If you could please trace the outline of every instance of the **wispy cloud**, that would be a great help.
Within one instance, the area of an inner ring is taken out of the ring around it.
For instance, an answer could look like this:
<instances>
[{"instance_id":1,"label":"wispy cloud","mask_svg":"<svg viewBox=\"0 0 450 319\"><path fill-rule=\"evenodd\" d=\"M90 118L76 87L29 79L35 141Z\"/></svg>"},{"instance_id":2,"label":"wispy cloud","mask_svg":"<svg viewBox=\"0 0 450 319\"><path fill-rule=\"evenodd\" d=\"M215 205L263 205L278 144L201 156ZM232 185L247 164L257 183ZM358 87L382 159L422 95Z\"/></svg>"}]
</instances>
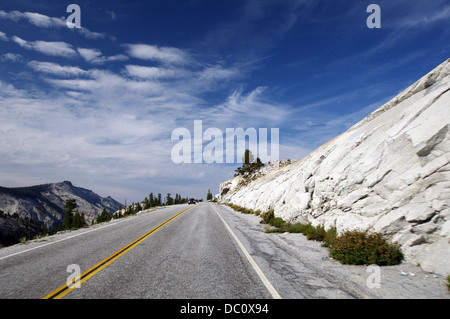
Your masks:
<instances>
[{"instance_id":1,"label":"wispy cloud","mask_svg":"<svg viewBox=\"0 0 450 319\"><path fill-rule=\"evenodd\" d=\"M151 67L136 65L126 65L125 68L128 75L139 78L146 79L154 80L173 79L177 79L184 78L193 74L189 71L184 69L169 68L155 67Z\"/></svg>"},{"instance_id":2,"label":"wispy cloud","mask_svg":"<svg viewBox=\"0 0 450 319\"><path fill-rule=\"evenodd\" d=\"M70 66L62 66L56 63L48 62L41 62L33 60L33 61L28 62L28 66L37 71L54 75L67 76L75 76L84 75L88 74L88 72L78 67Z\"/></svg>"},{"instance_id":3,"label":"wispy cloud","mask_svg":"<svg viewBox=\"0 0 450 319\"><path fill-rule=\"evenodd\" d=\"M8 41L9 40L5 33L0 31L0 40L4 41Z\"/></svg>"},{"instance_id":4,"label":"wispy cloud","mask_svg":"<svg viewBox=\"0 0 450 319\"><path fill-rule=\"evenodd\" d=\"M170 134L169 119L163 120L163 116L155 113L151 116L137 116L140 112L144 112L145 107L132 100L127 109L112 104L113 100L118 98L119 94L108 97L117 87L127 82L114 83L119 79L101 72L92 81L86 82L84 89L89 90L83 94L83 98L73 98L72 94L42 92L37 96L18 89L11 85L0 81L0 105L14 105L14 107L0 107L0 124L2 128L2 138L0 142L5 162L22 164L28 167L52 167L62 175L81 170L97 175L103 170L103 177L112 174L120 174L121 167L127 167L132 164L127 170L127 175L135 177L152 176L149 163L161 163L162 156L170 147L168 138L160 138ZM81 69L63 67L59 65L34 62L28 64L40 72L53 75L74 75L85 74ZM76 84L70 85L70 89L76 89ZM128 97L124 97L118 103L123 103ZM105 90L108 85L112 86L112 90ZM120 92L127 92L126 88ZM96 86L92 85L101 82Z\"/></svg>"},{"instance_id":5,"label":"wispy cloud","mask_svg":"<svg viewBox=\"0 0 450 319\"><path fill-rule=\"evenodd\" d=\"M303 0L274 1L268 0L249 0L241 3L241 8L238 15L231 20L219 24L214 28L208 31L204 42L205 46L205 50L219 52L229 52L230 48L246 48L243 50L239 50L240 55L239 58L254 63L258 61L266 55L268 50L276 46L284 36L295 24L302 16L308 12L310 6L315 5L315 1ZM271 19L267 19L270 15Z\"/></svg>"},{"instance_id":6,"label":"wispy cloud","mask_svg":"<svg viewBox=\"0 0 450 319\"><path fill-rule=\"evenodd\" d=\"M50 17L39 13L31 12L22 12L15 10L10 12L6 12L0 9L0 19L7 19L12 20L16 22L23 20L37 27L44 28L65 28L69 30L67 27L66 20L63 18ZM93 32L86 28L82 27L81 28L69 29L71 30L75 30L84 36L89 39L95 39L104 38L105 36L103 33Z\"/></svg>"},{"instance_id":7,"label":"wispy cloud","mask_svg":"<svg viewBox=\"0 0 450 319\"><path fill-rule=\"evenodd\" d=\"M257 128L260 127L279 127L283 122L287 120L292 110L290 106L279 102L271 101L266 93L267 87L258 87L246 94L242 88L237 89L227 97L225 102L211 108L199 112L200 115L206 119L213 125L220 127L244 127L242 128L253 127Z\"/></svg>"},{"instance_id":8,"label":"wispy cloud","mask_svg":"<svg viewBox=\"0 0 450 319\"><path fill-rule=\"evenodd\" d=\"M12 40L18 44L22 47L29 50L34 50L42 53L46 55L55 56L70 57L74 57L78 55L71 45L65 42L57 41L59 42L39 41L27 41L16 36L12 36Z\"/></svg>"},{"instance_id":9,"label":"wispy cloud","mask_svg":"<svg viewBox=\"0 0 450 319\"><path fill-rule=\"evenodd\" d=\"M185 64L188 60L188 54L180 49L172 47L160 47L155 45L141 44L126 44L128 54L132 57L144 60L148 60L160 62L166 64Z\"/></svg>"},{"instance_id":10,"label":"wispy cloud","mask_svg":"<svg viewBox=\"0 0 450 319\"><path fill-rule=\"evenodd\" d=\"M116 61L124 61L129 59L129 57L123 54L118 54L111 56L104 56L99 49L83 48L79 48L75 49L71 44L65 42L59 41L28 41L21 38L17 36L12 36L12 41L16 43L23 48L30 50L34 50L49 56L57 56L69 58L72 58L80 56L86 61L93 64L103 64L107 62Z\"/></svg>"},{"instance_id":11,"label":"wispy cloud","mask_svg":"<svg viewBox=\"0 0 450 319\"><path fill-rule=\"evenodd\" d=\"M5 53L0 57L0 61L7 62L18 62L22 60L22 55L14 53Z\"/></svg>"},{"instance_id":12,"label":"wispy cloud","mask_svg":"<svg viewBox=\"0 0 450 319\"><path fill-rule=\"evenodd\" d=\"M45 15L39 13L29 12L22 12L15 10L10 12L6 12L0 9L0 18L4 18L12 20L17 22L20 20L25 20L30 23L38 27L48 28L55 27L59 28L60 27L66 26L65 20L61 18L57 18L49 17Z\"/></svg>"},{"instance_id":13,"label":"wispy cloud","mask_svg":"<svg viewBox=\"0 0 450 319\"><path fill-rule=\"evenodd\" d=\"M106 62L113 61L122 61L130 59L125 55L121 54L119 54L115 55L106 57L107 56L103 56L102 52L98 49L81 48L77 48L78 53L84 58L87 62L95 64L102 64Z\"/></svg>"},{"instance_id":14,"label":"wispy cloud","mask_svg":"<svg viewBox=\"0 0 450 319\"><path fill-rule=\"evenodd\" d=\"M429 27L441 22L449 24L450 22L450 6L446 0L436 0L434 1L425 2L417 1L413 2L409 1L398 1L391 4L393 9L398 9L401 5L403 9L403 14L400 16L396 15L395 18L390 19L385 26L394 29L398 29L407 30L415 28L420 28Z\"/></svg>"}]
</instances>

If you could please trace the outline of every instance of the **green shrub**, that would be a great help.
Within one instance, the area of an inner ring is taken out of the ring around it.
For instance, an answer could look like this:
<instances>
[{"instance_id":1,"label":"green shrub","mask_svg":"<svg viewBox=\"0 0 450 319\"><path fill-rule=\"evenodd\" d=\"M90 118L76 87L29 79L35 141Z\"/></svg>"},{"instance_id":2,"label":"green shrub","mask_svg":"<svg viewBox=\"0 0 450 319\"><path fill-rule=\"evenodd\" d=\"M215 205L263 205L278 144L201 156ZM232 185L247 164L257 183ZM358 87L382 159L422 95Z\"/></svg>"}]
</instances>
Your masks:
<instances>
[{"instance_id":1,"label":"green shrub","mask_svg":"<svg viewBox=\"0 0 450 319\"><path fill-rule=\"evenodd\" d=\"M306 233L311 231L312 226L310 224L306 224L296 223L291 226L289 231L291 232L298 233L306 234Z\"/></svg>"},{"instance_id":2,"label":"green shrub","mask_svg":"<svg viewBox=\"0 0 450 319\"><path fill-rule=\"evenodd\" d=\"M244 214L254 214L254 211L252 209L248 209L244 207L241 207L241 206L229 203L225 204L227 205L234 210L240 212Z\"/></svg>"},{"instance_id":3,"label":"green shrub","mask_svg":"<svg viewBox=\"0 0 450 319\"><path fill-rule=\"evenodd\" d=\"M338 234L336 228L332 227L326 231L326 234L324 240L323 246L326 247L331 248Z\"/></svg>"},{"instance_id":4,"label":"green shrub","mask_svg":"<svg viewBox=\"0 0 450 319\"><path fill-rule=\"evenodd\" d=\"M371 264L384 265L395 265L400 263L403 259L403 255L398 245L390 243L384 239L382 235L378 233L370 233L366 231L348 231L339 236L333 241L330 253L330 256L344 264L367 265Z\"/></svg>"},{"instance_id":5,"label":"green shrub","mask_svg":"<svg viewBox=\"0 0 450 319\"><path fill-rule=\"evenodd\" d=\"M302 233L303 225L299 223L294 224L288 223L287 222L284 226L285 231L289 232L290 233Z\"/></svg>"},{"instance_id":6,"label":"green shrub","mask_svg":"<svg viewBox=\"0 0 450 319\"><path fill-rule=\"evenodd\" d=\"M280 233L285 232L283 228L273 228L271 229L267 229L266 228L265 233Z\"/></svg>"},{"instance_id":7,"label":"green shrub","mask_svg":"<svg viewBox=\"0 0 450 319\"><path fill-rule=\"evenodd\" d=\"M277 228L283 228L283 226L285 223L285 222L282 218L278 217L277 218L273 218L271 219L269 224Z\"/></svg>"},{"instance_id":8,"label":"green shrub","mask_svg":"<svg viewBox=\"0 0 450 319\"><path fill-rule=\"evenodd\" d=\"M308 240L324 241L326 234L325 228L322 226L318 226L316 227L309 225L311 227L308 227L305 233L306 236Z\"/></svg>"},{"instance_id":9,"label":"green shrub","mask_svg":"<svg viewBox=\"0 0 450 319\"><path fill-rule=\"evenodd\" d=\"M261 217L262 219L260 223L266 224L270 224L271 220L274 218L274 210L272 209L269 210L261 214Z\"/></svg>"}]
</instances>

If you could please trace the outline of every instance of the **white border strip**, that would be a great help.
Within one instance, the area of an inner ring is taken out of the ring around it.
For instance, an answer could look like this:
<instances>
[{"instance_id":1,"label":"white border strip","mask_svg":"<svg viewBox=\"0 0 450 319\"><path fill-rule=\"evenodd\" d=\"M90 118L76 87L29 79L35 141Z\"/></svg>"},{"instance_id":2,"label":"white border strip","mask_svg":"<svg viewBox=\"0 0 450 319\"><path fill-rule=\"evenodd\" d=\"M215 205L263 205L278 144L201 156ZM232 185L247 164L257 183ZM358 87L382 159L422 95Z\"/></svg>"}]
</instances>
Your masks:
<instances>
[{"instance_id":1,"label":"white border strip","mask_svg":"<svg viewBox=\"0 0 450 319\"><path fill-rule=\"evenodd\" d=\"M248 260L270 293L274 299L282 299L278 292L276 290L264 274L260 268L248 252L244 246L235 234L222 217L218 212L213 205L211 205L214 210L220 218L227 229L237 243Z\"/></svg>"},{"instance_id":2,"label":"white border strip","mask_svg":"<svg viewBox=\"0 0 450 319\"><path fill-rule=\"evenodd\" d=\"M70 239L86 234L91 232L111 226L116 225L122 222L126 221L126 219L119 221L99 227L94 227L96 228L92 229L67 237L41 245L21 251L8 255L1 257L0 256L0 260L6 259L10 257L18 255L24 253L50 245Z\"/></svg>"}]
</instances>

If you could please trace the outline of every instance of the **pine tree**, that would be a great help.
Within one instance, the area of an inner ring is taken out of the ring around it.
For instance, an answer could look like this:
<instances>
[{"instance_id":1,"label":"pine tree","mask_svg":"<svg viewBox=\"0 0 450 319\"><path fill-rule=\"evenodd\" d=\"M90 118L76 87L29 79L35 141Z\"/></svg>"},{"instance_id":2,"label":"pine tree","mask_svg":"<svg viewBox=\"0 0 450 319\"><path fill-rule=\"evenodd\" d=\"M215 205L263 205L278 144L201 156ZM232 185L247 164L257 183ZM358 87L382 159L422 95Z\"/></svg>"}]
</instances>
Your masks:
<instances>
[{"instance_id":1,"label":"pine tree","mask_svg":"<svg viewBox=\"0 0 450 319\"><path fill-rule=\"evenodd\" d=\"M73 229L77 229L82 227L85 226L85 220L84 213L79 213L81 212L76 211L75 215L73 217L72 224L71 228Z\"/></svg>"},{"instance_id":2,"label":"pine tree","mask_svg":"<svg viewBox=\"0 0 450 319\"><path fill-rule=\"evenodd\" d=\"M153 196L153 193L150 193L149 198L150 207L152 207L156 206L155 203Z\"/></svg>"},{"instance_id":3,"label":"pine tree","mask_svg":"<svg viewBox=\"0 0 450 319\"><path fill-rule=\"evenodd\" d=\"M144 209L149 209L150 207L150 203L147 197L145 197L144 204Z\"/></svg>"},{"instance_id":4,"label":"pine tree","mask_svg":"<svg viewBox=\"0 0 450 319\"><path fill-rule=\"evenodd\" d=\"M111 217L108 213L105 208L104 208L102 212L97 218L97 223L106 222L104 221L108 221L112 218Z\"/></svg>"},{"instance_id":5,"label":"pine tree","mask_svg":"<svg viewBox=\"0 0 450 319\"><path fill-rule=\"evenodd\" d=\"M157 206L161 206L162 204L161 197L161 193L158 193L157 202Z\"/></svg>"},{"instance_id":6,"label":"pine tree","mask_svg":"<svg viewBox=\"0 0 450 319\"><path fill-rule=\"evenodd\" d=\"M213 198L211 191L210 193L210 189L208 189L207 198L207 200L212 200L212 196Z\"/></svg>"},{"instance_id":7,"label":"pine tree","mask_svg":"<svg viewBox=\"0 0 450 319\"><path fill-rule=\"evenodd\" d=\"M244 156L242 160L243 164L243 166L248 168L253 161L254 161L254 157L252 153L249 149L246 149L245 152Z\"/></svg>"},{"instance_id":8,"label":"pine tree","mask_svg":"<svg viewBox=\"0 0 450 319\"><path fill-rule=\"evenodd\" d=\"M64 216L62 225L62 229L65 230L70 229L72 228L73 218L73 211L76 207L76 199L68 199L67 201L66 199L64 210Z\"/></svg>"},{"instance_id":9,"label":"pine tree","mask_svg":"<svg viewBox=\"0 0 450 319\"><path fill-rule=\"evenodd\" d=\"M168 193L166 199L166 205L173 205L173 199L170 195L172 194Z\"/></svg>"}]
</instances>

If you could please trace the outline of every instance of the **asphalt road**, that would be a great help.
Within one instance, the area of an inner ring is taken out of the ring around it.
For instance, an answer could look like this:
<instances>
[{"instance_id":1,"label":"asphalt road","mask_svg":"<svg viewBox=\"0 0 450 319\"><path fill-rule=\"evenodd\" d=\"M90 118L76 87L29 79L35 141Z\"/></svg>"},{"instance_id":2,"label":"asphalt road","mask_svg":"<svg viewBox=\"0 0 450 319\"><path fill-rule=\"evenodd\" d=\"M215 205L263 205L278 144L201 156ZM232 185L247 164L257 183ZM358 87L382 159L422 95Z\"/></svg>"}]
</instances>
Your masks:
<instances>
[{"instance_id":1,"label":"asphalt road","mask_svg":"<svg viewBox=\"0 0 450 319\"><path fill-rule=\"evenodd\" d=\"M236 242L231 236L211 204L203 203L189 208L183 213L160 228L81 284L79 288L71 290L64 298L271 298L272 296ZM2 249L0 256L0 298L42 298L66 283L68 277L73 274L73 268L68 269L68 265L78 265L82 273L96 265L161 224L189 207L188 205L177 205L139 214L139 215L102 224L97 227L70 232L25 245L16 245L17 251L8 248Z\"/></svg>"},{"instance_id":2,"label":"asphalt road","mask_svg":"<svg viewBox=\"0 0 450 319\"><path fill-rule=\"evenodd\" d=\"M142 212L137 215L82 229L63 233L22 244L0 249L0 299L53 297L67 299L107 298L202 299L258 299L281 298L285 299L326 298L444 298L448 297L442 278L423 276L411 268L401 268L406 271L415 271L415 278L400 275L400 268L393 267L383 269L380 288L374 289L368 287L367 280L370 275L365 266L345 266L327 258L329 252L317 242L307 241L302 234L266 234L257 216L238 213L225 206L208 203L194 205L178 205ZM66 289L67 278L74 277L74 268L79 268L82 279L77 289Z\"/></svg>"}]
</instances>

